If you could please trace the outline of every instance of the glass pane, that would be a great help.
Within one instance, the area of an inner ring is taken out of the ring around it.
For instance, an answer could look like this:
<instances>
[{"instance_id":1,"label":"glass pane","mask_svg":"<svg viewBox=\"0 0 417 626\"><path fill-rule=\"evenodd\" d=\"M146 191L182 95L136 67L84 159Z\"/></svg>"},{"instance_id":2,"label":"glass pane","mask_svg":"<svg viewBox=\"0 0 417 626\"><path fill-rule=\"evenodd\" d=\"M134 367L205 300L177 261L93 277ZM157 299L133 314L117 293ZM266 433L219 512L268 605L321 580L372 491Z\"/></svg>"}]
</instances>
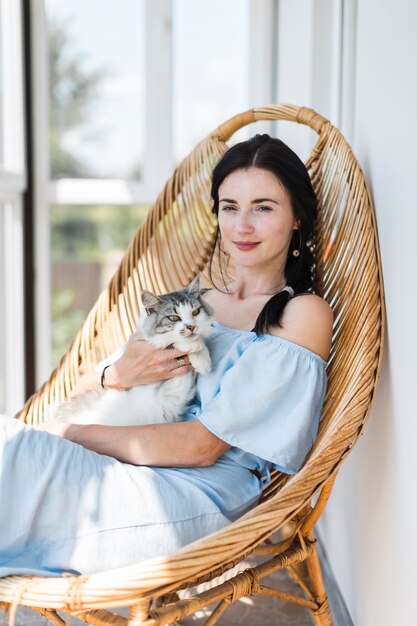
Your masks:
<instances>
[{"instance_id":1,"label":"glass pane","mask_svg":"<svg viewBox=\"0 0 417 626\"><path fill-rule=\"evenodd\" d=\"M177 163L209 132L230 117L247 109L248 93L249 17L249 0L213 0L206 2L199 0L174 0L173 5L173 47L174 125L174 156ZM235 135L234 140L239 141L239 136ZM241 130L241 137L246 136Z\"/></svg>"},{"instance_id":2,"label":"glass pane","mask_svg":"<svg viewBox=\"0 0 417 626\"><path fill-rule=\"evenodd\" d=\"M51 211L52 314L52 367L55 367L68 348L97 298L115 272L136 230L146 217L149 207L144 205L128 206L82 206L52 205Z\"/></svg>"},{"instance_id":3,"label":"glass pane","mask_svg":"<svg viewBox=\"0 0 417 626\"><path fill-rule=\"evenodd\" d=\"M50 132L51 178L121 178L139 180L143 169L145 116L144 94L145 52L144 29L144 12L145 0L120 0L116 2L104 2L100 0L46 0L49 36L50 88Z\"/></svg>"}]
</instances>

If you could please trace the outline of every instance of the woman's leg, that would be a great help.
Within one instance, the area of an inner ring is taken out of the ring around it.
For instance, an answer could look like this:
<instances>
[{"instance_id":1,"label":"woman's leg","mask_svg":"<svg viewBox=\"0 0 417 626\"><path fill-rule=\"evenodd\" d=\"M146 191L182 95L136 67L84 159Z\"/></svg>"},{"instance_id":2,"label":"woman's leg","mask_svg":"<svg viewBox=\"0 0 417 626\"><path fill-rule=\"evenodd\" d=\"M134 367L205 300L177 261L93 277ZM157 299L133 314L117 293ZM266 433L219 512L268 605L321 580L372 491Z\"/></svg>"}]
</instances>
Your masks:
<instances>
[{"instance_id":1,"label":"woman's leg","mask_svg":"<svg viewBox=\"0 0 417 626\"><path fill-rule=\"evenodd\" d=\"M89 573L124 566L149 558L171 553L186 544L223 527L231 522L225 509L235 510L255 497L260 492L247 469L222 465L189 470L170 468L139 467L121 463L112 458L98 454L59 437L27 427L11 418L0 416L0 491L2 499L0 510L0 575L32 573L55 575L67 571ZM239 481L242 489L236 488Z\"/></svg>"}]
</instances>

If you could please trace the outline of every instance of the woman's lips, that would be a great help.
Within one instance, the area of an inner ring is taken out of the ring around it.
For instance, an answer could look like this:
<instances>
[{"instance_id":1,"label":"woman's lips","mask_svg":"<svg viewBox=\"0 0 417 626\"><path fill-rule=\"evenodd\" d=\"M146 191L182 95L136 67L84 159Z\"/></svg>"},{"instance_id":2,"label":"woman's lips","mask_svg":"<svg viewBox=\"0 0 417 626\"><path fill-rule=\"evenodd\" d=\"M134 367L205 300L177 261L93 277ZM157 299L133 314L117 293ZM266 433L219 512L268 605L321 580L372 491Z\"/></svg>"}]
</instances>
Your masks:
<instances>
[{"instance_id":1,"label":"woman's lips","mask_svg":"<svg viewBox=\"0 0 417 626\"><path fill-rule=\"evenodd\" d=\"M261 242L233 242L236 247L241 250L250 250L256 247Z\"/></svg>"}]
</instances>

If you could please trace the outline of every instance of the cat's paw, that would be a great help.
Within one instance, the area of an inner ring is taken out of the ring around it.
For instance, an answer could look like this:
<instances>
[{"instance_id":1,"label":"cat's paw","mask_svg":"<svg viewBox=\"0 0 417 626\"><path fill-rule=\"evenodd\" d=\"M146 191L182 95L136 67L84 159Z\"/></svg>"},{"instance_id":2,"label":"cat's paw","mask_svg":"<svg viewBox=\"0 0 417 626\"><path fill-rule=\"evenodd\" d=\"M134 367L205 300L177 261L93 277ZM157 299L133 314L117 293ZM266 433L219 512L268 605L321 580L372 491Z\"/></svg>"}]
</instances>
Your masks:
<instances>
[{"instance_id":1,"label":"cat's paw","mask_svg":"<svg viewBox=\"0 0 417 626\"><path fill-rule=\"evenodd\" d=\"M205 374L211 371L211 362L210 355L203 352L199 352L197 353L190 353L188 354L190 362L196 372L200 374Z\"/></svg>"}]
</instances>

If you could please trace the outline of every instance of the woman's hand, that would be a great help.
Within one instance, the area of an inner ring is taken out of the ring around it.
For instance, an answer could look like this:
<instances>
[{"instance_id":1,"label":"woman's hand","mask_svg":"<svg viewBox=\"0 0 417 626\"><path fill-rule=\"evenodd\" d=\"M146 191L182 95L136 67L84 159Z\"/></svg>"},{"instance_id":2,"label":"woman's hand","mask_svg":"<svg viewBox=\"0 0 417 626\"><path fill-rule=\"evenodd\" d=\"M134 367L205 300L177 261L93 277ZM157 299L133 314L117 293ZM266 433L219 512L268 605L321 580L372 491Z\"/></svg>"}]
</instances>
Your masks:
<instances>
[{"instance_id":1,"label":"woman's hand","mask_svg":"<svg viewBox=\"0 0 417 626\"><path fill-rule=\"evenodd\" d=\"M187 353L171 348L160 349L145 341L139 334L135 333L130 336L125 352L120 359L106 369L105 376L108 387L123 390L128 389L137 385L153 383L186 374L192 370Z\"/></svg>"}]
</instances>

